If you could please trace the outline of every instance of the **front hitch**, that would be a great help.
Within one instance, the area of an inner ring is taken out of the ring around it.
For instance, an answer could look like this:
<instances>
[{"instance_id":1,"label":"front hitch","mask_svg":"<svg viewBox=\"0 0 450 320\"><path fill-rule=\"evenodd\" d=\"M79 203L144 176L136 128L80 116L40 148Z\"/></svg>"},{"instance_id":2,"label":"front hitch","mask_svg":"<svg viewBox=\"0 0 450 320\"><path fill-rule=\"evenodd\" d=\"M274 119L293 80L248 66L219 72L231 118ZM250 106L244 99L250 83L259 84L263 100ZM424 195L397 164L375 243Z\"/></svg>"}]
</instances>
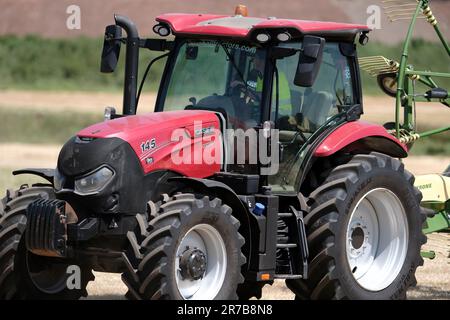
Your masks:
<instances>
[{"instance_id":1,"label":"front hitch","mask_svg":"<svg viewBox=\"0 0 450 320\"><path fill-rule=\"evenodd\" d=\"M39 199L29 204L27 208L27 222L25 235L26 245L28 250L37 255L52 257L61 257L65 258L67 255L67 216L65 208L66 204L63 200L53 200Z\"/></svg>"}]
</instances>

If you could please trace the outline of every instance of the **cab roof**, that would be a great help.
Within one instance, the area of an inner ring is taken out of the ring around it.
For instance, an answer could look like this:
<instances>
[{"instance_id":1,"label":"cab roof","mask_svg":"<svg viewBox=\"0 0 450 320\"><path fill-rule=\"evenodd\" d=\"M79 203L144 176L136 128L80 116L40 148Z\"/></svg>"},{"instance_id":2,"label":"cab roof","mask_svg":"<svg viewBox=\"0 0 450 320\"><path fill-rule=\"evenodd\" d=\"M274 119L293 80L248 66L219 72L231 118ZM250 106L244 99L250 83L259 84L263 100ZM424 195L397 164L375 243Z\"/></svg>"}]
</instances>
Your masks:
<instances>
[{"instance_id":1,"label":"cab roof","mask_svg":"<svg viewBox=\"0 0 450 320\"><path fill-rule=\"evenodd\" d=\"M192 14L173 13L157 16L156 21L166 24L170 27L173 34L175 35L236 38L251 39L258 33L263 32L289 31L293 38L305 35L316 35L330 38L343 38L353 40L356 35L362 32L370 32L370 27L363 25L329 22L287 19L246 17L239 15L232 16L207 14Z\"/></svg>"}]
</instances>

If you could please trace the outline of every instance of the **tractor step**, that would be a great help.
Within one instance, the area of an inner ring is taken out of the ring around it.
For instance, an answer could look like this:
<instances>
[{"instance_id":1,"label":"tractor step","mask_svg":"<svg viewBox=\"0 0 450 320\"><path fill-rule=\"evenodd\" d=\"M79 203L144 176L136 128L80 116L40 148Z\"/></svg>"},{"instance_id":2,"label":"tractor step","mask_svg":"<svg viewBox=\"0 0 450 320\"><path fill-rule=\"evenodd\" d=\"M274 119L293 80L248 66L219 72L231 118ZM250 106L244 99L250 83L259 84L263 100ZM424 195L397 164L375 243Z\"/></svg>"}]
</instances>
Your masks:
<instances>
[{"instance_id":1,"label":"tractor step","mask_svg":"<svg viewBox=\"0 0 450 320\"><path fill-rule=\"evenodd\" d=\"M308 276L308 262L309 252L307 243L307 239L305 227L303 218L303 214L301 211L297 210L293 206L289 206L291 211L296 220L297 231L298 239L298 245L300 261L299 262L299 270L301 270L301 275L305 280Z\"/></svg>"},{"instance_id":2,"label":"tractor step","mask_svg":"<svg viewBox=\"0 0 450 320\"><path fill-rule=\"evenodd\" d=\"M287 213L278 213L278 217L281 218L286 218L293 217L293 214L289 212L285 212Z\"/></svg>"},{"instance_id":3,"label":"tractor step","mask_svg":"<svg viewBox=\"0 0 450 320\"><path fill-rule=\"evenodd\" d=\"M274 277L276 279L303 279L303 276L301 275L282 274L275 274Z\"/></svg>"},{"instance_id":4,"label":"tractor step","mask_svg":"<svg viewBox=\"0 0 450 320\"><path fill-rule=\"evenodd\" d=\"M308 258L309 254L305 229L303 218L303 213L292 206L289 206L290 212L284 212L278 213L278 219L287 219L283 222L281 222L281 228L283 229L288 226L288 228L293 228L292 232L289 232L290 235L286 234L284 230L282 230L282 241L287 243L276 243L277 253L277 270L278 274L274 278L287 279L306 279L308 274Z\"/></svg>"},{"instance_id":5,"label":"tractor step","mask_svg":"<svg viewBox=\"0 0 450 320\"><path fill-rule=\"evenodd\" d=\"M291 243L283 243L281 244L277 244L277 248L296 248L297 246L297 244Z\"/></svg>"}]
</instances>

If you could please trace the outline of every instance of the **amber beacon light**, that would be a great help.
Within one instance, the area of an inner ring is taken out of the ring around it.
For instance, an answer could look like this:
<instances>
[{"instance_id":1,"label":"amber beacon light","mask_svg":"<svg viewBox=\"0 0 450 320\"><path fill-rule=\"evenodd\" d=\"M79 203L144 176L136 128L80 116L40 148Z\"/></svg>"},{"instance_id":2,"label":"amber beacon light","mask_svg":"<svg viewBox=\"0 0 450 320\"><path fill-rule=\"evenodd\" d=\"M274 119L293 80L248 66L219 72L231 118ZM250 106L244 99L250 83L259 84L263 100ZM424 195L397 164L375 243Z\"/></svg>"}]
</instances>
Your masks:
<instances>
[{"instance_id":1,"label":"amber beacon light","mask_svg":"<svg viewBox=\"0 0 450 320\"><path fill-rule=\"evenodd\" d=\"M245 17L248 16L248 11L247 6L240 4L236 6L235 11L235 15L240 15Z\"/></svg>"}]
</instances>

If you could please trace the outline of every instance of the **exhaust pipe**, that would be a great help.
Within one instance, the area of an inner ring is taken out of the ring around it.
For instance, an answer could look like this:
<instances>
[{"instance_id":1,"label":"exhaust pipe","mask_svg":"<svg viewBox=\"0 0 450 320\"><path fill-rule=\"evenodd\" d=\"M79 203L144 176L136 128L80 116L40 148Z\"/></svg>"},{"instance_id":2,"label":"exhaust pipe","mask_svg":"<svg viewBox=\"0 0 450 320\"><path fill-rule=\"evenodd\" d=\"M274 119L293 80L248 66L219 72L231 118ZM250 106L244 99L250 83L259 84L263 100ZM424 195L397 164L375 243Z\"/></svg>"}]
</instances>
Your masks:
<instances>
[{"instance_id":1,"label":"exhaust pipe","mask_svg":"<svg viewBox=\"0 0 450 320\"><path fill-rule=\"evenodd\" d=\"M134 115L136 111L137 78L138 74L139 46L139 35L135 24L128 17L119 15L114 15L116 25L124 29L127 33L126 52L124 87L123 100L123 115Z\"/></svg>"}]
</instances>

